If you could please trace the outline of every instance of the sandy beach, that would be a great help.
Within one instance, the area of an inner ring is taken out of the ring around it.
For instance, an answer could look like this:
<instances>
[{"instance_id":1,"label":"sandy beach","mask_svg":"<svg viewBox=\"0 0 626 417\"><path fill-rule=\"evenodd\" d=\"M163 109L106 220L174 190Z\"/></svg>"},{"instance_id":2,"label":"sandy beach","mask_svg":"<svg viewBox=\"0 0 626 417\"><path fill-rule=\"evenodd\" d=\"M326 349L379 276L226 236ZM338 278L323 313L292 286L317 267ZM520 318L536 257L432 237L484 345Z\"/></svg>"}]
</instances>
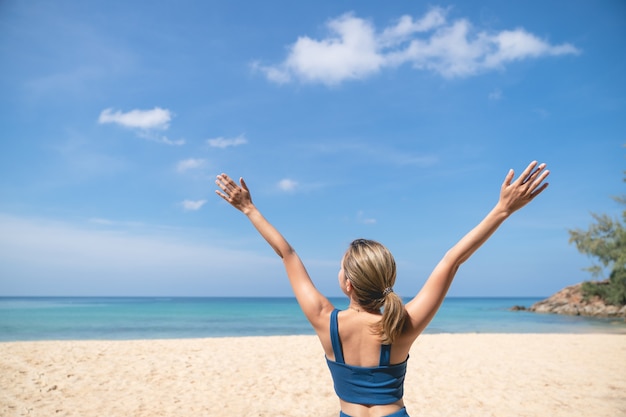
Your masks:
<instances>
[{"instance_id":1,"label":"sandy beach","mask_svg":"<svg viewBox=\"0 0 626 417\"><path fill-rule=\"evenodd\" d=\"M286 336L171 340L14 342L0 343L0 415L5 416L292 416L337 416L339 409L321 347L314 336ZM411 416L498 416L607 417L626 416L626 335L586 334L439 334L422 336L412 348L405 388L405 402Z\"/></svg>"}]
</instances>

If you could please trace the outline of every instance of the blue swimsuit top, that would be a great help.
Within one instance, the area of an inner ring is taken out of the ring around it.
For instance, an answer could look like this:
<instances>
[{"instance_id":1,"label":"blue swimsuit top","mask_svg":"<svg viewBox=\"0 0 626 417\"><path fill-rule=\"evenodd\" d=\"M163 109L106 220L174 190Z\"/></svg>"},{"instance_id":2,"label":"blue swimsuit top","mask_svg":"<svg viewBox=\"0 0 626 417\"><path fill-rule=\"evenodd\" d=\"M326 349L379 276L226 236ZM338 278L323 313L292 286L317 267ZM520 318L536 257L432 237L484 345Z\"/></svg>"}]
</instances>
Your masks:
<instances>
[{"instance_id":1,"label":"blue swimsuit top","mask_svg":"<svg viewBox=\"0 0 626 417\"><path fill-rule=\"evenodd\" d=\"M399 364L390 365L390 355L391 345L381 345L380 366L372 367L362 367L349 365L345 363L338 331L338 324L337 315L339 310L335 309L331 314L330 327L331 342L336 361L326 360L333 379L335 392L340 399L352 403L370 405L384 405L393 403L403 398L403 387L407 366L407 360Z\"/></svg>"}]
</instances>

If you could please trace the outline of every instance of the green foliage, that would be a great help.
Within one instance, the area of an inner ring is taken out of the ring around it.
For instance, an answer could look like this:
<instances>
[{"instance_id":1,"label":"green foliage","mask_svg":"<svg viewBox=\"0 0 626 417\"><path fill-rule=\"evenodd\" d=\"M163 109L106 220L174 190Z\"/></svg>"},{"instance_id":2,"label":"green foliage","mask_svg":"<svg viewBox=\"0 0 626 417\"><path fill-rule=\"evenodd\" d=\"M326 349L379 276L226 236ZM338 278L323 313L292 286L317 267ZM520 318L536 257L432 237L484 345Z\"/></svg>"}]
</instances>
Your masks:
<instances>
[{"instance_id":1,"label":"green foliage","mask_svg":"<svg viewBox=\"0 0 626 417\"><path fill-rule=\"evenodd\" d=\"M601 277L603 271L610 270L608 282L584 282L582 288L583 295L587 298L599 295L607 304L620 305L626 305L626 226L626 209L622 214L623 223L606 215L591 214L595 220L594 224L590 225L589 229L585 231L578 229L569 231L570 236L569 243L575 243L578 251L598 260L600 265L596 264L586 269L596 278ZM618 202L626 206L626 196L613 198Z\"/></svg>"},{"instance_id":2,"label":"green foliage","mask_svg":"<svg viewBox=\"0 0 626 417\"><path fill-rule=\"evenodd\" d=\"M595 296L597 296L603 300L606 304L622 306L626 304L626 269L613 270L608 281L596 282L587 281L582 284L582 289L583 297L587 300Z\"/></svg>"}]
</instances>

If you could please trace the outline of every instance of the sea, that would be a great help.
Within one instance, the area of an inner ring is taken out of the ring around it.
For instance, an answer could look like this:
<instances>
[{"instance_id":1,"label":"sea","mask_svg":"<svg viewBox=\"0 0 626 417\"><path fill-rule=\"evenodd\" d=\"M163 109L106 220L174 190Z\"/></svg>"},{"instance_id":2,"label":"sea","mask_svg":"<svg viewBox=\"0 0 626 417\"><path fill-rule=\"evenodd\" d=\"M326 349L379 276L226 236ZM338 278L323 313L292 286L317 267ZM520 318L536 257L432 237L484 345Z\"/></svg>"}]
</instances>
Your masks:
<instances>
[{"instance_id":1,"label":"sea","mask_svg":"<svg viewBox=\"0 0 626 417\"><path fill-rule=\"evenodd\" d=\"M0 297L0 342L56 340L121 340L294 335L310 335L314 333L294 298L227 298L205 297ZM525 311L510 311L513 306L530 306L541 298L450 298L446 300L424 333L611 333L626 334L626 322L622 319L606 319L533 313ZM336 308L345 309L348 303L346 298L330 298Z\"/></svg>"}]
</instances>

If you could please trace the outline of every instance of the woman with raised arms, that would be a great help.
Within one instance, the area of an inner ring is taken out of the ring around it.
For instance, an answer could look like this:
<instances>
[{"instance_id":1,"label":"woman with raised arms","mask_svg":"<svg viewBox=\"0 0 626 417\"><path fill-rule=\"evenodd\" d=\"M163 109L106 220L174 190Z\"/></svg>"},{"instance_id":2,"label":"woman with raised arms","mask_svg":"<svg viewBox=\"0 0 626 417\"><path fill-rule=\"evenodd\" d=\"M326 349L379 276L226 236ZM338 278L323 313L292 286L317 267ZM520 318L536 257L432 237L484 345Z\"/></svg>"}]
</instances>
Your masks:
<instances>
[{"instance_id":1,"label":"woman with raised arms","mask_svg":"<svg viewBox=\"0 0 626 417\"><path fill-rule=\"evenodd\" d=\"M357 239L350 244L341 261L338 277L340 288L350 301L348 310L339 311L315 287L297 253L273 225L269 223L253 203L246 182L241 178L238 184L225 174L220 174L215 182L220 189L216 193L245 215L282 260L291 285L301 309L313 327L323 347L340 404L340 417L393 417L408 416L403 400L403 387L409 353L412 345L432 319L440 307L458 269L498 228L511 214L525 206L546 189L548 183L544 181L549 174L545 164L532 162L515 181L513 169L508 172L502 185L498 202L482 221L447 251L416 296L405 305L393 289L396 277L396 265L393 257L386 247L372 240Z\"/></svg>"}]
</instances>

